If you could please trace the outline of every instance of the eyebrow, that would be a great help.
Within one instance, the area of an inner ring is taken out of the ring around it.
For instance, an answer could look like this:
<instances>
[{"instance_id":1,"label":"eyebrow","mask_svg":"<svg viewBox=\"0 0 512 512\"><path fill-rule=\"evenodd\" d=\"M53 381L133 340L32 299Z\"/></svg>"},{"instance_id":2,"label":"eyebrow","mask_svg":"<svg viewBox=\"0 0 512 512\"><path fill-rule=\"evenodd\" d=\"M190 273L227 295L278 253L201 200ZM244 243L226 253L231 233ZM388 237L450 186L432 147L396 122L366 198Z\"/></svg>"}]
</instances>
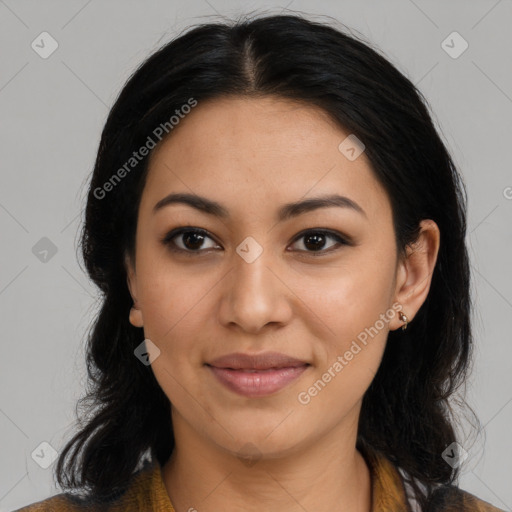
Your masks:
<instances>
[{"instance_id":1,"label":"eyebrow","mask_svg":"<svg viewBox=\"0 0 512 512\"><path fill-rule=\"evenodd\" d=\"M336 194L327 195L303 200L283 205L279 210L277 216L278 221L281 222L308 212L322 208L335 207L347 208L357 212L367 218L366 213L361 206L351 199L347 197ZM152 210L154 214L165 207L174 204L184 204L210 215L224 219L228 219L230 216L229 211L219 203L199 195L186 193L171 193L157 202Z\"/></svg>"}]
</instances>

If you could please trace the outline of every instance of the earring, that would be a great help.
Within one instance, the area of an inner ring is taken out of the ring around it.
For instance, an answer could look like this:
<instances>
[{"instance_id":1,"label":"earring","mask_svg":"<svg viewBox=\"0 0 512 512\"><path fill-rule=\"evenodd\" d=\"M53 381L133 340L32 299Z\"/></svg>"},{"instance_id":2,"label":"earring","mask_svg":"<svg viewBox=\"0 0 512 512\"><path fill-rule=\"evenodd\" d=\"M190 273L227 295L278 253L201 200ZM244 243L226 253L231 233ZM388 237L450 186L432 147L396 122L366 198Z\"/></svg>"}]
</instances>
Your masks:
<instances>
[{"instance_id":1,"label":"earring","mask_svg":"<svg viewBox=\"0 0 512 512\"><path fill-rule=\"evenodd\" d=\"M399 317L401 321L405 322L406 323L402 326L402 330L406 330L408 323L408 319L406 315L401 311L399 313Z\"/></svg>"}]
</instances>

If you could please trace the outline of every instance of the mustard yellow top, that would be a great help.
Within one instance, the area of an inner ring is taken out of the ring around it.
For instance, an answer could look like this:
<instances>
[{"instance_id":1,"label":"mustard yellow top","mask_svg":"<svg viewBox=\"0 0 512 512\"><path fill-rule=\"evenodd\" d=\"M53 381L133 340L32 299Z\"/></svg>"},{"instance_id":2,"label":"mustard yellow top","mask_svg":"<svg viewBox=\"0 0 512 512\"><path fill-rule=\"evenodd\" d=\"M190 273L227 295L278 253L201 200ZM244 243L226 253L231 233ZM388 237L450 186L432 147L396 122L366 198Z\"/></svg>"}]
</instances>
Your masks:
<instances>
[{"instance_id":1,"label":"mustard yellow top","mask_svg":"<svg viewBox=\"0 0 512 512\"><path fill-rule=\"evenodd\" d=\"M124 512L175 512L163 482L161 465L157 462L148 463L142 469L135 474L129 486L123 495L109 505L79 504L75 503L63 493L19 509L14 512L76 512L93 511ZM372 484L372 499L371 512L413 512L407 498L402 477L395 466L385 457L376 453L369 452L364 454L370 471ZM504 512L497 508L456 487L444 486L434 491L428 511L459 512L463 511L474 512Z\"/></svg>"}]
</instances>

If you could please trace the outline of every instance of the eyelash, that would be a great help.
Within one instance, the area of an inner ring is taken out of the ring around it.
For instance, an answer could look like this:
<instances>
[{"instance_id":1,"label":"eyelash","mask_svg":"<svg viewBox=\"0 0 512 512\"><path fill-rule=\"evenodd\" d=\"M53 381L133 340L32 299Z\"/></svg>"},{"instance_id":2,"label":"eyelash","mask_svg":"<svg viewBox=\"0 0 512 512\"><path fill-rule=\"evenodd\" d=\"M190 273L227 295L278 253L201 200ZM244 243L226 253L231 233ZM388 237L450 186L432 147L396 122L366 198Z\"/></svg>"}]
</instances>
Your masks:
<instances>
[{"instance_id":1,"label":"eyelash","mask_svg":"<svg viewBox=\"0 0 512 512\"><path fill-rule=\"evenodd\" d=\"M187 233L193 233L203 235L211 239L217 243L209 233L204 229L189 227L180 227L172 230L161 239L161 243L168 247L171 251L181 253L187 256L199 256L214 249L210 249L188 250L177 247L173 241L173 239ZM321 249L317 251L308 251L300 250L297 252L304 253L309 256L317 257L325 255L339 249L339 246L350 246L353 245L349 238L342 235L338 232L322 228L315 228L306 230L301 232L293 239L292 244L305 237L311 234L319 234L333 239L339 243L338 247L335 246L325 250Z\"/></svg>"}]
</instances>

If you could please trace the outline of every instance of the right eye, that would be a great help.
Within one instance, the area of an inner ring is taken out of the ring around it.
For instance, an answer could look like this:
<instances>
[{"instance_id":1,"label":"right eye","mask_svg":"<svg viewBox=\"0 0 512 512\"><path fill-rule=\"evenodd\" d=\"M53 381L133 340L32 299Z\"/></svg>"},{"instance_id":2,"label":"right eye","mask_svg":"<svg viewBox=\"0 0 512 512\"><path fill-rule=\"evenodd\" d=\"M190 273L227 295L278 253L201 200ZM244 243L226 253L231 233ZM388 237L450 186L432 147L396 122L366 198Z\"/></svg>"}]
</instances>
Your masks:
<instances>
[{"instance_id":1,"label":"right eye","mask_svg":"<svg viewBox=\"0 0 512 512\"><path fill-rule=\"evenodd\" d=\"M219 247L209 235L207 231L197 228L186 227L175 229L166 234L162 241L163 244L167 246L173 251L187 253L190 255L199 254L209 249L214 249ZM210 239L214 244L209 247L204 247L203 245L206 239Z\"/></svg>"}]
</instances>

